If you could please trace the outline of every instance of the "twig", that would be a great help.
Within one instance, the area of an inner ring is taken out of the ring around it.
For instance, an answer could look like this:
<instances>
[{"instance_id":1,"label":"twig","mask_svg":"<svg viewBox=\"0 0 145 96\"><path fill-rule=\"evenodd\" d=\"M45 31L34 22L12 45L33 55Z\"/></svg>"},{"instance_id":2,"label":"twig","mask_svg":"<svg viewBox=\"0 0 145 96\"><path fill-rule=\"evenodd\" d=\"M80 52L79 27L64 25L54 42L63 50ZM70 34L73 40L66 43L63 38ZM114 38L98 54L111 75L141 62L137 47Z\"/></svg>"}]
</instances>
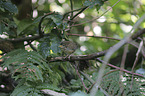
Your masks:
<instances>
[{"instance_id":1,"label":"twig","mask_svg":"<svg viewBox=\"0 0 145 96\"><path fill-rule=\"evenodd\" d=\"M3 41L18 42L28 41L32 40L30 41L36 40L42 38L40 35L34 35L36 36L28 37L17 38L7 39L0 39L0 42ZM112 38L112 37L98 36L90 36L83 34L72 34L68 33L68 35L73 36L85 36L90 37L103 38L115 40L119 40L121 39ZM145 28L141 30L140 30L133 35L132 35L131 39L132 37L133 40L142 35L145 34ZM50 33L46 34L43 35L45 36L50 36ZM41 28L40 27L40 29L41 29ZM145 57L145 56L144 55L144 57Z\"/></svg>"},{"instance_id":2,"label":"twig","mask_svg":"<svg viewBox=\"0 0 145 96\"><path fill-rule=\"evenodd\" d=\"M109 48L109 49L106 54L104 58L104 61L106 62L104 62L99 70L99 72L98 75L99 73L97 80L96 78L96 83L93 87L91 91L91 96L95 96L96 92L97 92L102 80L102 76L103 78L105 68L110 58L114 52L115 52L127 42L129 38L126 38L122 40L118 43L113 46L114 47Z\"/></svg>"},{"instance_id":3,"label":"twig","mask_svg":"<svg viewBox=\"0 0 145 96\"><path fill-rule=\"evenodd\" d=\"M72 36L83 36L88 37L101 38L110 39L120 41L121 39L114 38L110 37L102 36L93 36L95 35L92 36L84 34L75 34L67 33L67 35ZM137 39L138 37L143 35L144 33L145 35L145 28L143 29L142 29L137 32L133 35L132 36L131 38L134 40ZM134 41L134 43L131 42L126 42L136 47L137 49L138 47L138 45L137 44L133 44L136 42ZM142 49L142 53L145 59L145 54Z\"/></svg>"},{"instance_id":4,"label":"twig","mask_svg":"<svg viewBox=\"0 0 145 96\"><path fill-rule=\"evenodd\" d=\"M41 38L42 36L43 38L44 34L41 29L41 25L45 17L47 17L49 15L54 14L54 12L50 12L52 13L48 13L43 16L40 21L38 26L39 30L39 34Z\"/></svg>"},{"instance_id":5,"label":"twig","mask_svg":"<svg viewBox=\"0 0 145 96\"><path fill-rule=\"evenodd\" d=\"M64 18L65 18L67 14L77 11L84 9L85 7L77 9L76 9L68 12L64 14L62 20L64 20Z\"/></svg>"},{"instance_id":6,"label":"twig","mask_svg":"<svg viewBox=\"0 0 145 96\"><path fill-rule=\"evenodd\" d=\"M72 0L70 0L71 7L71 11L73 11L73 4ZM71 12L71 19L73 16L73 12Z\"/></svg>"},{"instance_id":7,"label":"twig","mask_svg":"<svg viewBox=\"0 0 145 96\"><path fill-rule=\"evenodd\" d=\"M69 62L72 63L72 64L74 67L77 73L77 74L81 81L84 87L87 91L88 93L88 89L85 85L82 79L77 67L75 63L76 62Z\"/></svg>"},{"instance_id":8,"label":"twig","mask_svg":"<svg viewBox=\"0 0 145 96\"><path fill-rule=\"evenodd\" d=\"M17 38L7 39L0 39L0 41L5 41L18 42L27 41L32 40L30 41L36 40L42 38L42 37L38 35L34 35L36 36L28 37ZM113 37L98 36L90 36L83 34L72 34L68 33L68 35L73 36L85 36L90 37L103 38L115 40L119 40L118 41L121 39L111 38ZM145 34L145 28L141 30L140 30L133 35L132 38L133 40L142 35ZM46 34L43 35L45 36L50 36L50 33Z\"/></svg>"},{"instance_id":9,"label":"twig","mask_svg":"<svg viewBox=\"0 0 145 96\"><path fill-rule=\"evenodd\" d=\"M103 77L109 74L119 70L120 69L115 69L113 70L112 70L104 74Z\"/></svg>"},{"instance_id":10,"label":"twig","mask_svg":"<svg viewBox=\"0 0 145 96\"><path fill-rule=\"evenodd\" d=\"M142 75L137 73L133 73L130 71L123 69L122 69L119 67L113 65L109 63L106 64L111 67L119 70L124 72L138 76L143 77L145 77L145 76ZM98 58L96 60L102 63L106 62Z\"/></svg>"},{"instance_id":11,"label":"twig","mask_svg":"<svg viewBox=\"0 0 145 96\"><path fill-rule=\"evenodd\" d=\"M134 72L134 69L136 65L139 58L139 54L141 51L143 46L143 42L142 40L139 46L138 51L137 50L135 61L132 68L132 73ZM134 75L132 74L132 76L131 87L131 91L132 89L133 81Z\"/></svg>"},{"instance_id":12,"label":"twig","mask_svg":"<svg viewBox=\"0 0 145 96\"><path fill-rule=\"evenodd\" d=\"M91 83L94 84L96 82L88 76L88 74L83 73L85 72L79 71L81 74L82 75Z\"/></svg>"},{"instance_id":13,"label":"twig","mask_svg":"<svg viewBox=\"0 0 145 96\"><path fill-rule=\"evenodd\" d=\"M78 72L82 74L80 75L83 75L92 85L89 89L93 88L92 87L95 83L96 82L92 79L86 74L81 71ZM109 94L103 89L99 86L99 87L101 91L102 92L107 96L109 96Z\"/></svg>"},{"instance_id":14,"label":"twig","mask_svg":"<svg viewBox=\"0 0 145 96\"><path fill-rule=\"evenodd\" d=\"M96 83L93 87L91 91L91 96L95 96L96 92L97 92L99 87L101 83L105 68L110 58L114 52L115 52L125 44L126 44L126 43L131 41L131 37L134 32L138 27L144 20L145 18L145 13L134 25L131 31L130 30L130 34L129 34L122 40L118 43L116 44L108 50L104 58L104 62L105 61L99 70L99 71L98 75L99 73L97 80L96 78Z\"/></svg>"},{"instance_id":15,"label":"twig","mask_svg":"<svg viewBox=\"0 0 145 96\"><path fill-rule=\"evenodd\" d=\"M124 69L124 67L125 63L128 50L128 44L127 44L124 49L123 56L122 57L121 64L120 68L123 69ZM123 73L119 74L122 75L122 74Z\"/></svg>"},{"instance_id":16,"label":"twig","mask_svg":"<svg viewBox=\"0 0 145 96\"><path fill-rule=\"evenodd\" d=\"M120 68L120 69L124 69L126 58L128 50L128 45L129 44L125 45L124 51L122 57ZM120 79L119 80L120 84L119 82L120 89L120 93L124 93L123 92L124 89L123 84L121 80L123 75L123 71L120 70L119 75Z\"/></svg>"},{"instance_id":17,"label":"twig","mask_svg":"<svg viewBox=\"0 0 145 96\"><path fill-rule=\"evenodd\" d=\"M31 43L33 42L28 41L28 45L32 48L32 50L37 52L37 50Z\"/></svg>"},{"instance_id":18,"label":"twig","mask_svg":"<svg viewBox=\"0 0 145 96\"><path fill-rule=\"evenodd\" d=\"M80 61L80 60L93 60L96 59L98 61L102 63L106 62L98 58L97 57L101 57L102 55L105 54L105 52L102 52L102 54L99 55L96 54L96 57L94 56L94 58L89 58L89 56L92 55L90 54L90 55L80 56L80 55L76 55L76 56L70 56L70 58L66 58L66 57L55 57L55 58L51 58L51 60L49 60L49 62L57 62L57 61ZM140 76L140 77L145 77L142 75L141 74L133 73L131 71L128 71L128 70L122 69L120 67L114 66L114 65L107 63L108 66L112 67L112 68L119 69L120 70L130 74L133 74L137 76ZM66 58L66 59L65 58ZM97 58L97 59L96 59Z\"/></svg>"},{"instance_id":19,"label":"twig","mask_svg":"<svg viewBox=\"0 0 145 96\"><path fill-rule=\"evenodd\" d=\"M130 37L134 40L138 38L140 36L144 34L145 34L145 28L143 28L143 29L138 31L138 32L131 36L133 37Z\"/></svg>"},{"instance_id":20,"label":"twig","mask_svg":"<svg viewBox=\"0 0 145 96\"><path fill-rule=\"evenodd\" d=\"M70 26L71 27L79 26L85 24L86 23L93 22L95 20L100 18L101 17L114 7L120 0L118 0L113 6L108 9L102 14L100 16L93 19L89 21L87 21L83 23L77 24Z\"/></svg>"},{"instance_id":21,"label":"twig","mask_svg":"<svg viewBox=\"0 0 145 96\"><path fill-rule=\"evenodd\" d=\"M71 12L72 10L71 14L69 22L68 20L68 25L71 26L73 23L71 18L73 18L73 2L74 1L70 0L71 8ZM66 29L70 31L71 29L71 27L69 27L70 28Z\"/></svg>"},{"instance_id":22,"label":"twig","mask_svg":"<svg viewBox=\"0 0 145 96\"><path fill-rule=\"evenodd\" d=\"M66 61L74 61L87 60L94 60L99 57L104 56L107 51L106 49L105 51L97 52L92 54L84 55L77 55L73 56L73 55L69 57L55 57L50 59L49 57L48 59L49 62L53 62Z\"/></svg>"},{"instance_id":23,"label":"twig","mask_svg":"<svg viewBox=\"0 0 145 96\"><path fill-rule=\"evenodd\" d=\"M73 20L75 18L85 10L90 6L87 6L85 7L72 17L70 20Z\"/></svg>"},{"instance_id":24,"label":"twig","mask_svg":"<svg viewBox=\"0 0 145 96\"><path fill-rule=\"evenodd\" d=\"M72 26L73 22L72 24L73 19L83 12L85 10L89 7L87 6L83 8L77 13L73 16L71 14L71 17L69 21L68 22L69 26ZM68 27L70 31L71 28L72 27Z\"/></svg>"},{"instance_id":25,"label":"twig","mask_svg":"<svg viewBox=\"0 0 145 96\"><path fill-rule=\"evenodd\" d=\"M96 36L92 35L92 36L84 34L75 34L67 33L67 35L72 36L81 36L92 37L99 38L103 38L115 40L120 41L120 39L112 38L113 37L100 36Z\"/></svg>"},{"instance_id":26,"label":"twig","mask_svg":"<svg viewBox=\"0 0 145 96\"><path fill-rule=\"evenodd\" d=\"M40 35L34 35L36 36L28 37L17 38L7 39L0 39L0 41L4 41L17 42L29 41L32 40L30 41L36 40L42 38ZM43 35L45 36L50 36L50 33L46 34Z\"/></svg>"},{"instance_id":27,"label":"twig","mask_svg":"<svg viewBox=\"0 0 145 96\"><path fill-rule=\"evenodd\" d=\"M92 36L84 34L75 34L67 33L67 35L72 36L82 36L91 37L100 38L104 38L109 39L116 40L120 41L121 39L114 38L110 37L102 36L93 36L95 35ZM145 28L142 29L138 31L133 35L130 37L134 40L143 35L144 33L145 35Z\"/></svg>"}]
</instances>

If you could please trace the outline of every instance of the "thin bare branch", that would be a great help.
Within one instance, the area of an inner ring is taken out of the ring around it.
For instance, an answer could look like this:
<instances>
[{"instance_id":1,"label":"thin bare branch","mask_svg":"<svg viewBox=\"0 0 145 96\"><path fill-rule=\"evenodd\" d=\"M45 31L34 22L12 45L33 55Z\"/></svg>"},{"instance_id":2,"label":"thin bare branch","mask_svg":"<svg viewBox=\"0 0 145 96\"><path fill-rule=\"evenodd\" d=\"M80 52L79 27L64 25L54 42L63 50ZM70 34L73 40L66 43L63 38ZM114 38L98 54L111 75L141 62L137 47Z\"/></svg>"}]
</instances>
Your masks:
<instances>
[{"instance_id":1,"label":"thin bare branch","mask_svg":"<svg viewBox=\"0 0 145 96\"><path fill-rule=\"evenodd\" d=\"M73 34L69 33L66 35L73 36L82 36L89 37L102 38L115 40L120 41L120 39L112 38L113 37L101 36L93 36L95 35L92 36L84 34Z\"/></svg>"},{"instance_id":2,"label":"thin bare branch","mask_svg":"<svg viewBox=\"0 0 145 96\"><path fill-rule=\"evenodd\" d=\"M71 27L79 26L84 24L87 23L92 22L97 19L98 19L108 12L110 10L118 3L119 3L120 0L118 0L113 6L108 9L102 14L100 16L93 19L89 21L87 21L83 23L77 24L70 26Z\"/></svg>"},{"instance_id":3,"label":"thin bare branch","mask_svg":"<svg viewBox=\"0 0 145 96\"><path fill-rule=\"evenodd\" d=\"M143 40L142 42L141 40L140 45L136 54L135 62L134 63L132 69L132 74L134 71L134 69L136 65L139 58L139 53L141 52L143 45ZM131 91L132 89L133 81L134 77L133 73L132 76L131 87Z\"/></svg>"},{"instance_id":4,"label":"thin bare branch","mask_svg":"<svg viewBox=\"0 0 145 96\"><path fill-rule=\"evenodd\" d=\"M133 73L130 71L123 69L122 69L119 67L113 65L109 63L107 63L107 65L113 68L120 70L124 72L138 76L143 77L145 77L145 76L142 75L137 73ZM96 60L102 63L106 62L98 58Z\"/></svg>"},{"instance_id":5,"label":"thin bare branch","mask_svg":"<svg viewBox=\"0 0 145 96\"><path fill-rule=\"evenodd\" d=\"M78 65L74 63L76 62L69 62L72 63L73 67L75 68L76 72L82 83L84 87L87 91L88 93L88 89L85 85L85 84L82 79L78 69L77 66Z\"/></svg>"}]
</instances>

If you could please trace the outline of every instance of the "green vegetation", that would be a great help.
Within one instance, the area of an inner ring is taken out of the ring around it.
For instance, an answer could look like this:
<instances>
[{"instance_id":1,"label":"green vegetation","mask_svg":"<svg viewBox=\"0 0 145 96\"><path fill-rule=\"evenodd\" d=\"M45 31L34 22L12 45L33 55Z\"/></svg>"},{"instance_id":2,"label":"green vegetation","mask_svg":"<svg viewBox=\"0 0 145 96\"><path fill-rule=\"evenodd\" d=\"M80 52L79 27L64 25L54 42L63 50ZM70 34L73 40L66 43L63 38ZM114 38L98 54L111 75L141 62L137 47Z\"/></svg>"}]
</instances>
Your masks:
<instances>
[{"instance_id":1,"label":"green vegetation","mask_svg":"<svg viewBox=\"0 0 145 96\"><path fill-rule=\"evenodd\" d=\"M143 0L78 0L0 0L0 58L0 96L145 96L144 78L145 70L145 50L144 46L145 38L145 1ZM60 46L63 41L72 41L71 44L76 44L77 46L72 46L69 44L63 44L63 50ZM69 56L66 52L67 51L71 53L75 52Z\"/></svg>"}]
</instances>

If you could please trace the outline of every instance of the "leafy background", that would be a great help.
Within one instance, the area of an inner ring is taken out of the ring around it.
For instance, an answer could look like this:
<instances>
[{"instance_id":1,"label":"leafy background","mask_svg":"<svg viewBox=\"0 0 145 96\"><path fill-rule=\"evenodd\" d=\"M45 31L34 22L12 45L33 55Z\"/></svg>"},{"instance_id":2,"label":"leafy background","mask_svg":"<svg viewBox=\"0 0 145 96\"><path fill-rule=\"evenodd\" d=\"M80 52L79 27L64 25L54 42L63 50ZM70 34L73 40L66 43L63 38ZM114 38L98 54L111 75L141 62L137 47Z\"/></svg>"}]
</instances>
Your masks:
<instances>
[{"instance_id":1,"label":"leafy background","mask_svg":"<svg viewBox=\"0 0 145 96\"><path fill-rule=\"evenodd\" d=\"M119 42L119 40L109 39L105 38L107 37L118 39L123 39L130 31L139 18L142 17L145 11L145 0L118 0L120 1L112 0L54 0L0 0L0 44L1 56L2 58L0 64L0 96L28 96L32 95L37 96L43 96L48 93L41 90L45 89L52 90L54 94L55 92L60 95L64 94L72 96L88 96L93 93L91 91L98 75L99 68L101 67L102 63L97 61L97 59L86 61L77 61L78 69L72 63L67 61L63 62L57 61L51 62L52 58L63 56L61 50L58 46L59 46L62 39L69 40L73 41L78 43L80 47L76 51L73 55L88 55L94 53L103 51L108 49L114 45ZM107 66L100 86L98 91L95 96L115 95L122 96L120 95L129 96L136 95L140 96L145 94L144 89L144 78L139 76L135 76L132 80L132 75L124 72L121 77L120 71L108 66ZM131 45L129 45L125 64L125 68L130 72L136 57L136 53L138 49ZM124 49L124 45L116 52L112 56L109 63L119 68L122 61L122 57ZM144 64L145 62L143 56L141 55L138 61L134 71L144 74ZM145 22L143 21L140 25L135 31L137 32L145 27ZM143 41L145 35L140 36ZM139 44L141 39L135 41ZM99 37L90 37L93 35ZM102 55L99 59L103 59ZM106 36L103 38L100 36Z\"/></svg>"}]
</instances>

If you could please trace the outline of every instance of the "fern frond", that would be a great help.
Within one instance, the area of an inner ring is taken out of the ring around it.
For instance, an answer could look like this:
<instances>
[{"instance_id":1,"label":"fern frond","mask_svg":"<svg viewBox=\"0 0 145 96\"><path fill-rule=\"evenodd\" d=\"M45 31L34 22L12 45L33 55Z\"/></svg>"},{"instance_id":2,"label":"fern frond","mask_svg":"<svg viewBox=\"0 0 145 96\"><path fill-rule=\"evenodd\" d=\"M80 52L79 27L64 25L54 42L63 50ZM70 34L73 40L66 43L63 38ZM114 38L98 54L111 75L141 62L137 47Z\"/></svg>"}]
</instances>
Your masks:
<instances>
[{"instance_id":1,"label":"fern frond","mask_svg":"<svg viewBox=\"0 0 145 96\"><path fill-rule=\"evenodd\" d=\"M43 73L44 69L45 71L47 70L48 72L51 71L51 70L45 60L41 55L36 52L29 52L25 50L19 49L20 50L15 50L7 54L3 57L4 59L4 61L3 66L8 68L11 71L13 78L17 79L15 80L19 79L24 79L28 80L33 81L41 80L43 83L44 78L43 80ZM17 76L16 73L19 73Z\"/></svg>"},{"instance_id":2,"label":"fern frond","mask_svg":"<svg viewBox=\"0 0 145 96\"><path fill-rule=\"evenodd\" d=\"M10 96L43 96L40 91L34 88L32 88L29 86L24 85L22 86L16 87L15 89Z\"/></svg>"},{"instance_id":3,"label":"fern frond","mask_svg":"<svg viewBox=\"0 0 145 96\"><path fill-rule=\"evenodd\" d=\"M56 86L53 85L52 87L52 84L48 83L41 83L37 86L36 87L36 88L41 90L44 89L48 89L56 91L60 91L61 89Z\"/></svg>"},{"instance_id":4,"label":"fern frond","mask_svg":"<svg viewBox=\"0 0 145 96\"><path fill-rule=\"evenodd\" d=\"M131 87L131 78L127 78L125 74L124 73L124 78L126 78L126 80L124 81L119 80L119 71L115 71L117 72L113 72L104 76L101 86L104 90L105 90L112 96L121 96L123 94L125 96L141 96L142 94L141 95L142 89L141 91L142 86L140 85L139 80L134 79L134 82L132 86L132 90L130 87ZM123 91L119 90L122 89L123 89Z\"/></svg>"}]
</instances>

